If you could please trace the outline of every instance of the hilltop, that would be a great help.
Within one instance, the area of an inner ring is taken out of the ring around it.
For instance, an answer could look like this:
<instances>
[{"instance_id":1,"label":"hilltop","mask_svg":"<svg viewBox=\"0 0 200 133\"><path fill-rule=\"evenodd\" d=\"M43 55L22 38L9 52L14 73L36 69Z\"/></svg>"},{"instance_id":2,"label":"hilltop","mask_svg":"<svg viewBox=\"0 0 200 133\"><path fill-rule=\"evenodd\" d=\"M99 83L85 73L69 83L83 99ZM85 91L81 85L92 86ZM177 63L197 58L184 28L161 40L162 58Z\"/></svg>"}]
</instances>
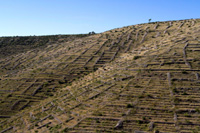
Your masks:
<instances>
[{"instance_id":1,"label":"hilltop","mask_svg":"<svg viewBox=\"0 0 200 133\"><path fill-rule=\"evenodd\" d=\"M0 131L3 132L107 132L135 132L139 133L148 132L200 132L200 80L199 76L200 72L200 19L185 20L147 23L118 28L98 34L84 35L33 37L18 37L0 38L0 49L1 53L0 62Z\"/></svg>"}]
</instances>

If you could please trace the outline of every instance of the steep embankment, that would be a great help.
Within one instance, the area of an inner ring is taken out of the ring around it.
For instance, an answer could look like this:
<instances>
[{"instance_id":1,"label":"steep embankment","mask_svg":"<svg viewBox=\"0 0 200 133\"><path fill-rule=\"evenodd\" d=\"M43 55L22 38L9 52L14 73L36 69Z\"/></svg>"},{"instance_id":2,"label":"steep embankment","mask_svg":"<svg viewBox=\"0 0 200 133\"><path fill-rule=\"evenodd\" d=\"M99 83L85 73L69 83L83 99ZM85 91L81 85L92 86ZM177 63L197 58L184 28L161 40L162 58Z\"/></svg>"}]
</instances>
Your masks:
<instances>
[{"instance_id":1,"label":"steep embankment","mask_svg":"<svg viewBox=\"0 0 200 133\"><path fill-rule=\"evenodd\" d=\"M172 21L137 25L116 29L99 34L60 43L54 43L43 49L21 53L15 58L12 57L1 60L1 71L3 71L1 83L2 92L1 107L1 123L0 127L2 131L34 132L35 131L44 132L55 131L72 132L94 132L98 131L117 132L135 132L139 131L148 132L158 131L167 132L184 132L199 131L200 116L199 89L200 84L199 80L200 62L200 44L199 40L200 34L200 19L192 20ZM11 70L4 70L9 67ZM2 118L11 116L11 118ZM39 105L35 105L36 101ZM25 108L31 106L33 108ZM12 114L17 113L17 115Z\"/></svg>"}]
</instances>

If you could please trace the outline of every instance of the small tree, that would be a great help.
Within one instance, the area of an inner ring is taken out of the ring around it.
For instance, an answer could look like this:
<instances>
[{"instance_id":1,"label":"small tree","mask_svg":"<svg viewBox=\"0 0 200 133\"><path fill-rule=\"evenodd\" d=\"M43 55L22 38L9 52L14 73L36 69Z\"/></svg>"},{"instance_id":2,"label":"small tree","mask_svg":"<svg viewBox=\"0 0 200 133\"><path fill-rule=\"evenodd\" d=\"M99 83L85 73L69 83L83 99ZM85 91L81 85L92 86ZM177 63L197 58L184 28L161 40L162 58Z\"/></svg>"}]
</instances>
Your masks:
<instances>
[{"instance_id":1,"label":"small tree","mask_svg":"<svg viewBox=\"0 0 200 133\"><path fill-rule=\"evenodd\" d=\"M152 19L150 17L149 22L150 23Z\"/></svg>"},{"instance_id":2,"label":"small tree","mask_svg":"<svg viewBox=\"0 0 200 133\"><path fill-rule=\"evenodd\" d=\"M97 34L93 31L88 33L90 34L89 35Z\"/></svg>"}]
</instances>

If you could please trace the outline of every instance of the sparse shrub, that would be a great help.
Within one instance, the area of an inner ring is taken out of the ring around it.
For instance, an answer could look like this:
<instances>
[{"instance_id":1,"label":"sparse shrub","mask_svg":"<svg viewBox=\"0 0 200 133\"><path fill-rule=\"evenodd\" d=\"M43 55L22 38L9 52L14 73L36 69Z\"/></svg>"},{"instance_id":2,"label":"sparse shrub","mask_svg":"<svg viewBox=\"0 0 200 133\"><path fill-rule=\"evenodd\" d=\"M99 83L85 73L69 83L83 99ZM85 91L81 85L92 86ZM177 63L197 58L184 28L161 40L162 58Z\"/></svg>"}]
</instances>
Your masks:
<instances>
[{"instance_id":1,"label":"sparse shrub","mask_svg":"<svg viewBox=\"0 0 200 133\"><path fill-rule=\"evenodd\" d=\"M127 104L127 106L125 107L129 108L133 108L133 105L131 104Z\"/></svg>"},{"instance_id":2,"label":"sparse shrub","mask_svg":"<svg viewBox=\"0 0 200 133\"><path fill-rule=\"evenodd\" d=\"M187 113L185 113L184 116L187 117L191 117L191 115Z\"/></svg>"},{"instance_id":3,"label":"sparse shrub","mask_svg":"<svg viewBox=\"0 0 200 133\"><path fill-rule=\"evenodd\" d=\"M139 68L138 73L141 73L143 71L140 69Z\"/></svg>"},{"instance_id":4,"label":"sparse shrub","mask_svg":"<svg viewBox=\"0 0 200 133\"><path fill-rule=\"evenodd\" d=\"M68 132L68 128L66 128L62 130L61 133L65 133Z\"/></svg>"},{"instance_id":5,"label":"sparse shrub","mask_svg":"<svg viewBox=\"0 0 200 133\"><path fill-rule=\"evenodd\" d=\"M191 122L187 119L185 119L185 121L187 124L191 124Z\"/></svg>"},{"instance_id":6,"label":"sparse shrub","mask_svg":"<svg viewBox=\"0 0 200 133\"><path fill-rule=\"evenodd\" d=\"M182 74L188 74L188 72L184 70L183 69Z\"/></svg>"},{"instance_id":7,"label":"sparse shrub","mask_svg":"<svg viewBox=\"0 0 200 133\"><path fill-rule=\"evenodd\" d=\"M182 95L189 95L185 92L184 91Z\"/></svg>"},{"instance_id":8,"label":"sparse shrub","mask_svg":"<svg viewBox=\"0 0 200 133\"><path fill-rule=\"evenodd\" d=\"M50 127L48 123L46 126L46 128L49 128Z\"/></svg>"},{"instance_id":9,"label":"sparse shrub","mask_svg":"<svg viewBox=\"0 0 200 133\"><path fill-rule=\"evenodd\" d=\"M94 66L93 71L95 71L99 68L95 68Z\"/></svg>"},{"instance_id":10,"label":"sparse shrub","mask_svg":"<svg viewBox=\"0 0 200 133\"><path fill-rule=\"evenodd\" d=\"M195 111L199 113L200 113L200 109L196 108Z\"/></svg>"},{"instance_id":11,"label":"sparse shrub","mask_svg":"<svg viewBox=\"0 0 200 133\"><path fill-rule=\"evenodd\" d=\"M48 86L48 82L46 82L42 85L44 85L44 87Z\"/></svg>"},{"instance_id":12,"label":"sparse shrub","mask_svg":"<svg viewBox=\"0 0 200 133\"><path fill-rule=\"evenodd\" d=\"M88 70L88 67L84 67L85 70Z\"/></svg>"},{"instance_id":13,"label":"sparse shrub","mask_svg":"<svg viewBox=\"0 0 200 133\"><path fill-rule=\"evenodd\" d=\"M139 95L138 98L144 98L144 95Z\"/></svg>"},{"instance_id":14,"label":"sparse shrub","mask_svg":"<svg viewBox=\"0 0 200 133\"><path fill-rule=\"evenodd\" d=\"M127 114L123 113L122 116L125 116Z\"/></svg>"},{"instance_id":15,"label":"sparse shrub","mask_svg":"<svg viewBox=\"0 0 200 133\"><path fill-rule=\"evenodd\" d=\"M7 97L12 97L12 94L9 94L5 97L9 98Z\"/></svg>"},{"instance_id":16,"label":"sparse shrub","mask_svg":"<svg viewBox=\"0 0 200 133\"><path fill-rule=\"evenodd\" d=\"M142 57L140 56L134 56L133 60L137 60L138 59Z\"/></svg>"},{"instance_id":17,"label":"sparse shrub","mask_svg":"<svg viewBox=\"0 0 200 133\"><path fill-rule=\"evenodd\" d=\"M178 93L177 89L175 88L172 89L173 93Z\"/></svg>"},{"instance_id":18,"label":"sparse shrub","mask_svg":"<svg viewBox=\"0 0 200 133\"><path fill-rule=\"evenodd\" d=\"M175 104L178 104L180 101L180 99L175 97L174 99L173 99Z\"/></svg>"},{"instance_id":19,"label":"sparse shrub","mask_svg":"<svg viewBox=\"0 0 200 133\"><path fill-rule=\"evenodd\" d=\"M149 94L147 94L148 99L149 98L153 98L153 96Z\"/></svg>"},{"instance_id":20,"label":"sparse shrub","mask_svg":"<svg viewBox=\"0 0 200 133\"><path fill-rule=\"evenodd\" d=\"M96 82L100 84L101 84L101 80L97 80Z\"/></svg>"},{"instance_id":21,"label":"sparse shrub","mask_svg":"<svg viewBox=\"0 0 200 133\"><path fill-rule=\"evenodd\" d=\"M49 92L45 92L45 95L48 96L53 96L53 93Z\"/></svg>"},{"instance_id":22,"label":"sparse shrub","mask_svg":"<svg viewBox=\"0 0 200 133\"><path fill-rule=\"evenodd\" d=\"M59 124L53 127L51 127L48 129L52 132L55 132L63 126Z\"/></svg>"},{"instance_id":23,"label":"sparse shrub","mask_svg":"<svg viewBox=\"0 0 200 133\"><path fill-rule=\"evenodd\" d=\"M100 123L100 122L97 118L96 123Z\"/></svg>"},{"instance_id":24,"label":"sparse shrub","mask_svg":"<svg viewBox=\"0 0 200 133\"><path fill-rule=\"evenodd\" d=\"M64 82L62 81L58 81L59 84L64 84Z\"/></svg>"},{"instance_id":25,"label":"sparse shrub","mask_svg":"<svg viewBox=\"0 0 200 133\"><path fill-rule=\"evenodd\" d=\"M139 120L136 120L137 124L143 124L143 121Z\"/></svg>"},{"instance_id":26,"label":"sparse shrub","mask_svg":"<svg viewBox=\"0 0 200 133\"><path fill-rule=\"evenodd\" d=\"M95 111L93 114L93 115L98 116L102 116L104 115L100 112L99 111Z\"/></svg>"},{"instance_id":27,"label":"sparse shrub","mask_svg":"<svg viewBox=\"0 0 200 133\"><path fill-rule=\"evenodd\" d=\"M51 115L49 118L51 120L55 118Z\"/></svg>"},{"instance_id":28,"label":"sparse shrub","mask_svg":"<svg viewBox=\"0 0 200 133\"><path fill-rule=\"evenodd\" d=\"M195 130L194 128L192 131L192 133L199 133L199 129Z\"/></svg>"},{"instance_id":29,"label":"sparse shrub","mask_svg":"<svg viewBox=\"0 0 200 133\"><path fill-rule=\"evenodd\" d=\"M137 85L133 86L136 88L143 88L141 86Z\"/></svg>"}]
</instances>

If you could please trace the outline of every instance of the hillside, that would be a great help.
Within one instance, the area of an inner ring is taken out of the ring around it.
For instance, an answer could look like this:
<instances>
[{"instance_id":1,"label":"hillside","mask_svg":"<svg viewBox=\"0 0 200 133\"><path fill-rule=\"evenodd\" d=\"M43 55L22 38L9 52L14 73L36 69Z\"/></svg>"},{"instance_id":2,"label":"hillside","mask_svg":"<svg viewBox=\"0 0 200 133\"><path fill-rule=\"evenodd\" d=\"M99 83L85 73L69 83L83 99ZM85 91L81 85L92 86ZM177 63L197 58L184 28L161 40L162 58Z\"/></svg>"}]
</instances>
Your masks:
<instances>
[{"instance_id":1,"label":"hillside","mask_svg":"<svg viewBox=\"0 0 200 133\"><path fill-rule=\"evenodd\" d=\"M0 51L6 51L1 53L0 64L0 129L1 133L6 132L135 132L139 133L150 132L199 132L200 130L200 68L200 19L160 22L156 22L145 24L141 24L114 29L103 33L92 35L84 35L51 37L47 38L39 37L31 37L27 39L17 37L0 39ZM20 41L19 50L17 45Z\"/></svg>"}]
</instances>

